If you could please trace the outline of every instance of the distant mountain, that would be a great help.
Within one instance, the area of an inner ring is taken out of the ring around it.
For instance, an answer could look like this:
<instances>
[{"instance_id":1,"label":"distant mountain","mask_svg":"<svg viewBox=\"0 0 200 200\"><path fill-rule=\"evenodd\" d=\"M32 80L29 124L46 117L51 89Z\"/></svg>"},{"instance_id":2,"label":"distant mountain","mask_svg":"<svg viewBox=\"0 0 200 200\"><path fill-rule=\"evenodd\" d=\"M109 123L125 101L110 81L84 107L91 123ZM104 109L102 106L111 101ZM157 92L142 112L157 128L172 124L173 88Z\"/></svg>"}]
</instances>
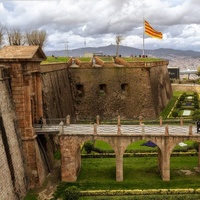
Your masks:
<instances>
[{"instance_id":1,"label":"distant mountain","mask_svg":"<svg viewBox=\"0 0 200 200\"><path fill-rule=\"evenodd\" d=\"M85 52L96 53L101 53L104 55L108 55L112 56L116 55L116 45L107 45L109 46L95 47L87 47L70 50L66 51L66 50L48 51L47 51L44 53L48 56L54 55L55 56L76 56L74 57L83 56ZM149 55L155 57L165 58L173 56L183 56L195 58L199 58L200 56L200 52L189 50L179 50L171 49L159 48L161 49L149 50L145 50L145 55ZM138 56L142 54L142 49L133 48L133 47L124 46L120 46L119 49L119 54L122 56L129 56L131 55Z\"/></svg>"}]
</instances>

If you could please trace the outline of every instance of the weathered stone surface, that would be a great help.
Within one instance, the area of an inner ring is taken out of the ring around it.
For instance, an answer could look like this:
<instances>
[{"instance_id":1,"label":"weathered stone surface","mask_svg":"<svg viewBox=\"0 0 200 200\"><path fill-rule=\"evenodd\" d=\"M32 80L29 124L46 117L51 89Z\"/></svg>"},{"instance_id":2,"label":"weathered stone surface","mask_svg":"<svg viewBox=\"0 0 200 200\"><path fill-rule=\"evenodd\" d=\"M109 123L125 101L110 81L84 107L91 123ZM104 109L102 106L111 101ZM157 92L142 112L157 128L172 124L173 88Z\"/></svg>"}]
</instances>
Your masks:
<instances>
[{"instance_id":1,"label":"weathered stone surface","mask_svg":"<svg viewBox=\"0 0 200 200\"><path fill-rule=\"evenodd\" d=\"M49 118L54 117L54 118L65 117L69 114L73 120L76 114L76 118L80 120L88 119L93 120L97 114L102 118L111 119L116 118L117 115L120 115L122 119L130 119L137 118L141 115L146 118L154 118L159 116L159 114L168 103L172 96L172 90L168 73L166 61L146 63L144 62L132 63L122 62L122 58L119 63L125 65L122 67L116 67L112 61L109 65L107 63L98 61L98 63L102 64L101 67L94 67L90 64L84 63L79 63L76 68L69 65L60 64L50 65L42 65L43 88L44 100L43 98L45 113ZM102 86L105 91L101 91L100 86Z\"/></svg>"},{"instance_id":2,"label":"weathered stone surface","mask_svg":"<svg viewBox=\"0 0 200 200\"><path fill-rule=\"evenodd\" d=\"M26 175L24 163L23 159L19 133L16 126L16 116L13 108L14 108L11 102L11 99L8 98L10 95L7 89L5 82L0 81L0 89L1 93L0 98L0 116L3 121L3 126L0 131L0 149L1 147L0 154L1 159L0 170L0 188L1 192L0 195L0 199L5 200L14 200L19 198L25 196L27 188ZM5 130L5 132L2 131Z\"/></svg>"},{"instance_id":3,"label":"weathered stone surface","mask_svg":"<svg viewBox=\"0 0 200 200\"><path fill-rule=\"evenodd\" d=\"M6 146L10 153L7 155L7 160L12 163L9 165L11 166L10 171L13 183L13 190L15 191L15 195L18 195L18 199L23 197L29 187L33 187L40 186L48 172L45 162L41 155L36 138L37 137L34 131L33 126L43 114L42 103L42 96L40 70L40 62L47 58L39 46L9 46L7 47L3 47L0 51L0 62L2 66L1 70L5 71L6 68L8 73L1 73L2 77L0 92L1 90L0 103L0 108L4 128L5 126L4 146ZM12 100L14 104L10 109L8 103ZM17 117L13 117L11 114L15 112ZM10 79L8 80L4 75L6 74ZM9 102L3 98L8 97ZM8 158L9 154L12 158ZM15 106L17 110L14 110Z\"/></svg>"}]
</instances>

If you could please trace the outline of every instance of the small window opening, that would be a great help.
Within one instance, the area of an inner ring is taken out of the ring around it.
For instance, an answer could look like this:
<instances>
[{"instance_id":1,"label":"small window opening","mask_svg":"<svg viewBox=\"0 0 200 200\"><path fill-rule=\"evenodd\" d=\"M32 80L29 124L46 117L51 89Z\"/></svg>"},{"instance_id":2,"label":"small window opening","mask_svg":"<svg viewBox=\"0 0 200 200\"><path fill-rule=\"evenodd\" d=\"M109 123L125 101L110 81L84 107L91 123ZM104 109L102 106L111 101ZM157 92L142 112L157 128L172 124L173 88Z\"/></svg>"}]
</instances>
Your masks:
<instances>
[{"instance_id":1,"label":"small window opening","mask_svg":"<svg viewBox=\"0 0 200 200\"><path fill-rule=\"evenodd\" d=\"M121 88L122 92L128 92L128 84L124 84L126 83L122 84L121 83Z\"/></svg>"},{"instance_id":2,"label":"small window opening","mask_svg":"<svg viewBox=\"0 0 200 200\"><path fill-rule=\"evenodd\" d=\"M99 85L99 89L100 91L98 92L102 93L106 93L107 88L106 90L106 84L101 84Z\"/></svg>"},{"instance_id":3,"label":"small window opening","mask_svg":"<svg viewBox=\"0 0 200 200\"><path fill-rule=\"evenodd\" d=\"M80 95L80 96L84 94L84 89L82 84L77 84L76 87L78 95Z\"/></svg>"}]
</instances>

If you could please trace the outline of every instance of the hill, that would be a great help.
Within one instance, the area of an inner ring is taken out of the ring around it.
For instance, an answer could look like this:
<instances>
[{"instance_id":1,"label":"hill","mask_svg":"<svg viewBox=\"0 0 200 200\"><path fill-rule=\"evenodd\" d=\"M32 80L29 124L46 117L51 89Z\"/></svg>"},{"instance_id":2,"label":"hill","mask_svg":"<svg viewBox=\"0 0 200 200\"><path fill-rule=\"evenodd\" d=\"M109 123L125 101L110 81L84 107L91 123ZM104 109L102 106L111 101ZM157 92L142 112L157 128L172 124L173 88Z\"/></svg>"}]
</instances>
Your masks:
<instances>
[{"instance_id":1,"label":"hill","mask_svg":"<svg viewBox=\"0 0 200 200\"><path fill-rule=\"evenodd\" d=\"M169 60L169 67L178 67L181 69L197 69L198 66L200 66L200 52L189 50L179 50L171 49L159 48L161 49L149 50L145 50L145 55L152 57L162 58L168 60ZM47 56L53 56L51 55L58 56L72 56L76 57L83 56L85 52L96 53L101 53L104 55L108 55L112 56L116 55L116 45L107 45L109 46L95 47L86 47L77 49L67 50L69 51L64 50L52 51L47 51L45 52ZM142 49L133 48L133 47L124 46L120 46L119 49L119 54L122 56L131 56L129 55L137 56L142 55Z\"/></svg>"},{"instance_id":2,"label":"hill","mask_svg":"<svg viewBox=\"0 0 200 200\"><path fill-rule=\"evenodd\" d=\"M69 50L68 51L64 50L51 51L47 51L45 52L47 56L52 56L50 55L59 56L83 56L85 52L100 53L101 53L104 55L116 55L116 45L107 45L109 46L95 47L87 47ZM147 55L151 55L157 57L165 57L170 55L179 56L186 56L195 58L200 57L200 52L189 50L179 50L171 49L159 48L161 49L149 50L145 50L145 54ZM123 56L130 56L131 54L135 56L138 56L142 54L142 49L133 48L133 47L124 46L120 46L119 49L119 54Z\"/></svg>"}]
</instances>

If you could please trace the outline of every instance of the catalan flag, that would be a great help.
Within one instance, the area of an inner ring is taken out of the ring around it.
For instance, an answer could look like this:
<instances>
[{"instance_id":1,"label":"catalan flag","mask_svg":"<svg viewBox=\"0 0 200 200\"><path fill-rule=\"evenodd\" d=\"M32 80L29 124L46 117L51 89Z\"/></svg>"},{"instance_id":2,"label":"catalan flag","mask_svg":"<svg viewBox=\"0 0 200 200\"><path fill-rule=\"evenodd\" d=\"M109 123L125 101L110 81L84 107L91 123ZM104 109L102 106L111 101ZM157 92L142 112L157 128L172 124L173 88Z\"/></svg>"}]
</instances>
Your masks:
<instances>
[{"instance_id":1,"label":"catalan flag","mask_svg":"<svg viewBox=\"0 0 200 200\"><path fill-rule=\"evenodd\" d=\"M146 34L154 38L161 39L163 38L162 32L159 32L152 28L149 23L145 20L145 34Z\"/></svg>"}]
</instances>

